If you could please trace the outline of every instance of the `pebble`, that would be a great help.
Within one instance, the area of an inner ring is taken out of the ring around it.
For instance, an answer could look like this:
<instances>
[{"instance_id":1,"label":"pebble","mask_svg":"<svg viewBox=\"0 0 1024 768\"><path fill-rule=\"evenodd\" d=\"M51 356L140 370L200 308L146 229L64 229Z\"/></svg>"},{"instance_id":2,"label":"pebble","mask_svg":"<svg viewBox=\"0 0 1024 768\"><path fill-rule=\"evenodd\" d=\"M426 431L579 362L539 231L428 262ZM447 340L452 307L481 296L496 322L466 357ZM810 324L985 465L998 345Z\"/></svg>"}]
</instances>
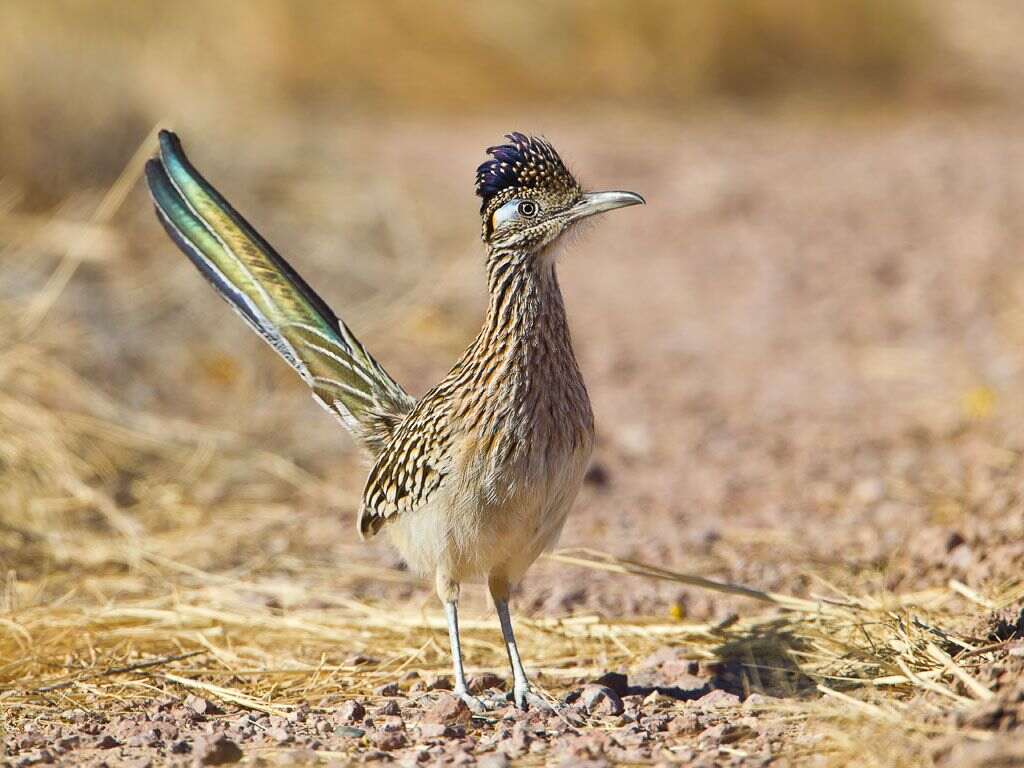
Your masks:
<instances>
[{"instance_id":1,"label":"pebble","mask_svg":"<svg viewBox=\"0 0 1024 768\"><path fill-rule=\"evenodd\" d=\"M364 729L351 726L342 725L335 728L334 731L335 736L346 738L362 738L366 733Z\"/></svg>"},{"instance_id":2,"label":"pebble","mask_svg":"<svg viewBox=\"0 0 1024 768\"><path fill-rule=\"evenodd\" d=\"M283 744L292 740L292 734L284 727L279 726L269 730L265 736L271 740L279 744Z\"/></svg>"},{"instance_id":3,"label":"pebble","mask_svg":"<svg viewBox=\"0 0 1024 768\"><path fill-rule=\"evenodd\" d=\"M473 713L462 699L450 694L442 694L424 717L425 722L441 723L446 725L463 724L468 724Z\"/></svg>"},{"instance_id":4,"label":"pebble","mask_svg":"<svg viewBox=\"0 0 1024 768\"><path fill-rule=\"evenodd\" d=\"M427 687L428 690L441 690L450 691L454 689L451 681L447 676L439 676L430 682Z\"/></svg>"},{"instance_id":5,"label":"pebble","mask_svg":"<svg viewBox=\"0 0 1024 768\"><path fill-rule=\"evenodd\" d=\"M739 697L735 694L719 689L714 689L697 700L702 707L712 707L717 708L738 706L740 703Z\"/></svg>"},{"instance_id":6,"label":"pebble","mask_svg":"<svg viewBox=\"0 0 1024 768\"><path fill-rule=\"evenodd\" d=\"M384 751L391 751L399 749L405 746L407 742L406 736L401 731L395 731L391 732L379 732L374 735L374 742L377 748Z\"/></svg>"},{"instance_id":7,"label":"pebble","mask_svg":"<svg viewBox=\"0 0 1024 768\"><path fill-rule=\"evenodd\" d=\"M580 698L582 704L588 714L619 715L624 711L623 703L618 693L608 686L596 684L589 684L583 688Z\"/></svg>"},{"instance_id":8,"label":"pebble","mask_svg":"<svg viewBox=\"0 0 1024 768\"><path fill-rule=\"evenodd\" d=\"M467 682L467 686L470 692L474 694L479 694L493 688L502 688L505 684L505 680L497 674L487 672L477 675L471 676Z\"/></svg>"},{"instance_id":9,"label":"pebble","mask_svg":"<svg viewBox=\"0 0 1024 768\"><path fill-rule=\"evenodd\" d=\"M346 723L350 723L361 722L365 716L366 712L364 706L358 701L353 699L345 702L335 711L334 718L339 721Z\"/></svg>"},{"instance_id":10,"label":"pebble","mask_svg":"<svg viewBox=\"0 0 1024 768\"><path fill-rule=\"evenodd\" d=\"M401 708L397 701L393 699L386 702L376 710L376 714L383 716L395 716L401 714Z\"/></svg>"},{"instance_id":11,"label":"pebble","mask_svg":"<svg viewBox=\"0 0 1024 768\"><path fill-rule=\"evenodd\" d=\"M399 685L394 682L390 682L375 689L375 694L379 696L388 697L393 697L399 695L400 691Z\"/></svg>"},{"instance_id":12,"label":"pebble","mask_svg":"<svg viewBox=\"0 0 1024 768\"><path fill-rule=\"evenodd\" d=\"M233 763L240 761L244 755L237 744L222 734L214 736L197 738L193 747L193 752L196 762L201 765L221 765Z\"/></svg>"},{"instance_id":13,"label":"pebble","mask_svg":"<svg viewBox=\"0 0 1024 768\"><path fill-rule=\"evenodd\" d=\"M120 742L110 734L102 734L97 740L94 745L95 748L102 749L110 749L119 746Z\"/></svg>"},{"instance_id":14,"label":"pebble","mask_svg":"<svg viewBox=\"0 0 1024 768\"><path fill-rule=\"evenodd\" d=\"M224 712L212 702L202 697L190 693L185 700L185 706L194 713L201 716L216 714L221 714Z\"/></svg>"}]
</instances>

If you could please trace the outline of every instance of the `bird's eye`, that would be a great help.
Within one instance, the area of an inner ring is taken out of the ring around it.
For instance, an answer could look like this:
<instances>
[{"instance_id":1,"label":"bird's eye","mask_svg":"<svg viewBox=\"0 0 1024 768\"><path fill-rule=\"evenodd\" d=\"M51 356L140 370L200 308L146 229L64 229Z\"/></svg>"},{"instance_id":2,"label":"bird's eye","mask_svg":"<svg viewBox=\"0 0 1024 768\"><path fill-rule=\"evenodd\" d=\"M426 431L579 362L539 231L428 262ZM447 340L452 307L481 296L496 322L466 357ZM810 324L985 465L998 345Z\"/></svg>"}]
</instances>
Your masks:
<instances>
[{"instance_id":1,"label":"bird's eye","mask_svg":"<svg viewBox=\"0 0 1024 768\"><path fill-rule=\"evenodd\" d=\"M517 207L517 211L521 216L528 217L532 217L536 215L538 211L538 206L534 201L525 200L524 201L520 201Z\"/></svg>"}]
</instances>

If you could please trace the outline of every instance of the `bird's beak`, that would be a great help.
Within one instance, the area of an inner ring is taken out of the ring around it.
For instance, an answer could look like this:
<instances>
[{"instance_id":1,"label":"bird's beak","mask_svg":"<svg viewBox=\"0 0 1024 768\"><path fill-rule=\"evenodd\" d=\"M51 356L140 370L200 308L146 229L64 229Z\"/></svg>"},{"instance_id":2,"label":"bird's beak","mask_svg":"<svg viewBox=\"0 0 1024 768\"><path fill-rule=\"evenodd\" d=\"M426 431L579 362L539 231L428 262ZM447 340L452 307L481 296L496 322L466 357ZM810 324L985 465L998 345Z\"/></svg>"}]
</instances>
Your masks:
<instances>
[{"instance_id":1,"label":"bird's beak","mask_svg":"<svg viewBox=\"0 0 1024 768\"><path fill-rule=\"evenodd\" d=\"M616 209L636 205L646 204L644 198L638 194L626 191L604 191L600 192L585 193L582 197L569 211L569 221L576 221L597 214Z\"/></svg>"}]
</instances>

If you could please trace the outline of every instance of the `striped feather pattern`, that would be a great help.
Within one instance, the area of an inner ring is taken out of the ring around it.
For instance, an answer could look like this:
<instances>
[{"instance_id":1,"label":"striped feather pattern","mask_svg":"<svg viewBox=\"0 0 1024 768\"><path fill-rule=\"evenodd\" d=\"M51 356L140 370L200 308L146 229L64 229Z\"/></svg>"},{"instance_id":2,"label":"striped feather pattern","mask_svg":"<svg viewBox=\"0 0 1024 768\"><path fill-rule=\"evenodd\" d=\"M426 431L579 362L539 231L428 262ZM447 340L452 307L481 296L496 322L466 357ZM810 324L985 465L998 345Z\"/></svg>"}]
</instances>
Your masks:
<instances>
[{"instance_id":1,"label":"striped feather pattern","mask_svg":"<svg viewBox=\"0 0 1024 768\"><path fill-rule=\"evenodd\" d=\"M173 240L239 315L287 361L312 389L314 398L335 416L375 455L381 452L399 422L411 411L416 401L392 379L320 297L190 164L176 136L165 130L160 135L160 155L147 163L146 177L159 218Z\"/></svg>"},{"instance_id":2,"label":"striped feather pattern","mask_svg":"<svg viewBox=\"0 0 1024 768\"><path fill-rule=\"evenodd\" d=\"M359 522L361 535L373 535L387 522L429 503L454 471L457 485L471 478L478 487L464 490L482 503L499 505L506 499L523 492L525 486L542 482L555 466L581 450L589 455L594 426L589 399L571 345L568 324L553 262L524 250L492 250L488 264L490 303L482 331L441 383L428 392L398 429L372 469L365 488ZM459 459L459 446L470 446L468 459Z\"/></svg>"}]
</instances>

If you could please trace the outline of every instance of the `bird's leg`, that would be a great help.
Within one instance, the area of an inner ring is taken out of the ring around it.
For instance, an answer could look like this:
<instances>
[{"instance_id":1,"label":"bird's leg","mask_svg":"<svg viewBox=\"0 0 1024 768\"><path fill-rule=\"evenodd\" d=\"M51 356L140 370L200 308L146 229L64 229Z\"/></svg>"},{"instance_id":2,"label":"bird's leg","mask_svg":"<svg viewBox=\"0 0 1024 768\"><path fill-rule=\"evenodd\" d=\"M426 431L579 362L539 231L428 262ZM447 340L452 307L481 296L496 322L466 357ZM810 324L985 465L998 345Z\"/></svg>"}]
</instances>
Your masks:
<instances>
[{"instance_id":1,"label":"bird's leg","mask_svg":"<svg viewBox=\"0 0 1024 768\"><path fill-rule=\"evenodd\" d=\"M519 653L514 634L508 605L509 587L507 580L491 577L488 581L499 620L513 676L513 700L519 709L533 708L550 711L554 708L545 699L534 692L527 678Z\"/></svg>"},{"instance_id":2,"label":"bird's leg","mask_svg":"<svg viewBox=\"0 0 1024 768\"><path fill-rule=\"evenodd\" d=\"M453 693L461 699L475 712L483 712L486 708L482 702L468 692L463 665L459 633L457 604L459 592L459 585L438 574L437 581L437 592L443 603L447 622L455 680Z\"/></svg>"}]
</instances>

